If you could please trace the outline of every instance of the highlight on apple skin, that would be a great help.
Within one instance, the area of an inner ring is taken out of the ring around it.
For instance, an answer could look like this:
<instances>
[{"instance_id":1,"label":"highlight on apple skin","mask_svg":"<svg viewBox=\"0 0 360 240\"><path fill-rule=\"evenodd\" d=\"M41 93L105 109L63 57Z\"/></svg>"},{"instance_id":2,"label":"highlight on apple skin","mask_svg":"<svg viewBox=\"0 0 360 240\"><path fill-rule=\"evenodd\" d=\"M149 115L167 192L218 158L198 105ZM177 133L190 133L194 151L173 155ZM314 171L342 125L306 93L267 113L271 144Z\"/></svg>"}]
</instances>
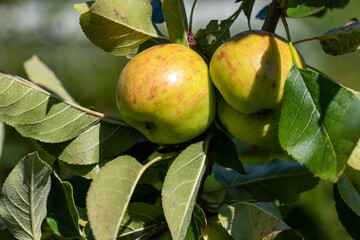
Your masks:
<instances>
[{"instance_id":1,"label":"highlight on apple skin","mask_svg":"<svg viewBox=\"0 0 360 240\"><path fill-rule=\"evenodd\" d=\"M179 44L173 43L153 46L147 49L137 55L127 63L121 73L118 81L116 98L120 115L125 122L139 131L152 142L163 144L174 144L187 141L203 133L210 125L213 121L216 112L215 103L216 105L215 93L209 75L208 67L202 58L194 51L189 48Z\"/></svg>"}]
</instances>

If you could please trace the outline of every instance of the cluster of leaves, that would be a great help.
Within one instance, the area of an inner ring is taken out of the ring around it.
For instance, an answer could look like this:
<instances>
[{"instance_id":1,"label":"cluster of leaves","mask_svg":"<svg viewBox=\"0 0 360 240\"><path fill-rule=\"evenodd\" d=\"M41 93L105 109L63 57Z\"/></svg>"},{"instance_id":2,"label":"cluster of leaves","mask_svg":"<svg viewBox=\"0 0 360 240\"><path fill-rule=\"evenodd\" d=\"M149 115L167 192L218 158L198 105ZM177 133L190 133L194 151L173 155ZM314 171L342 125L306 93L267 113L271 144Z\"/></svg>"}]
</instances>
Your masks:
<instances>
[{"instance_id":1,"label":"cluster of leaves","mask_svg":"<svg viewBox=\"0 0 360 240\"><path fill-rule=\"evenodd\" d=\"M286 83L279 129L279 138L282 148L278 151L297 160L273 159L267 164L243 164L239 159L239 150L233 140L215 124L204 135L185 143L172 146L161 146L149 142L137 131L116 118L79 106L63 87L52 71L35 56L25 63L25 69L31 81L0 71L0 120L13 127L25 137L33 138L48 152L56 158L55 163L47 163L34 153L25 156L12 171L3 185L0 202L0 216L7 225L0 229L0 237L8 239L13 235L17 239L42 239L54 234L60 237L80 239L135 239L141 235L141 239L149 239L169 229L173 239L201 239L201 232L210 216L217 216L230 238L239 239L302 239L301 234L290 228L283 220L276 202L288 203L297 199L300 193L313 188L320 178L334 182L334 196L339 217L351 236L359 239L359 229L352 225L360 219L360 197L343 173L348 164L359 171L360 103L359 95L335 83L324 75L314 70L297 68L294 64ZM230 36L229 28L242 11L250 19L255 0L243 0L235 14L220 22L212 19L205 28L198 30L189 45L187 17L182 0L169 1L127 0L118 1L98 0L75 5L80 14L80 24L86 36L97 46L115 55L130 57L149 46L165 42L173 42L193 47L199 52L209 56ZM359 49L359 23L354 23L338 30L334 30L318 38L329 51L341 54ZM293 0L283 7L288 17L300 17L313 15L332 7L343 7L348 1L327 1ZM169 37L164 37L157 28L156 23L166 22ZM266 15L270 8L266 7L258 16ZM263 150L266 159L273 154ZM336 44L326 44L329 39L335 40Z\"/></svg>"}]
</instances>

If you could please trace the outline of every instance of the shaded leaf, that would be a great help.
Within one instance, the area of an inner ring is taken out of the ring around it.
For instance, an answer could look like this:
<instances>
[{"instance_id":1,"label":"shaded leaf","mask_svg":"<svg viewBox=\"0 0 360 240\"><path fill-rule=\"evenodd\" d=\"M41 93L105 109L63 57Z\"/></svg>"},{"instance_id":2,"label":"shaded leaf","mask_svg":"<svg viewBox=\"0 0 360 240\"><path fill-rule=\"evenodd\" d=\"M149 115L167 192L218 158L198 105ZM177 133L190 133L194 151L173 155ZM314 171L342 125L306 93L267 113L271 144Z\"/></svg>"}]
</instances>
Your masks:
<instances>
[{"instance_id":1,"label":"shaded leaf","mask_svg":"<svg viewBox=\"0 0 360 240\"><path fill-rule=\"evenodd\" d=\"M162 203L166 219L172 236L174 240L181 240L185 237L191 218L200 183L206 167L206 151L207 145L203 142L198 142L187 147L172 163L166 175L162 191Z\"/></svg>"},{"instance_id":2,"label":"shaded leaf","mask_svg":"<svg viewBox=\"0 0 360 240\"><path fill-rule=\"evenodd\" d=\"M220 131L217 131L217 137L213 139L211 143L212 145L211 150L212 148L211 155L211 156L215 163L216 163L226 168L231 168L238 172L239 173L245 173L244 167L238 157L238 154L237 149L235 145L229 137L224 133Z\"/></svg>"},{"instance_id":3,"label":"shaded leaf","mask_svg":"<svg viewBox=\"0 0 360 240\"><path fill-rule=\"evenodd\" d=\"M39 158L37 153L31 153L23 158L13 169L7 178L2 189L0 203L0 215L6 224L11 233L18 239L25 240L41 240L41 225L46 215L46 203L50 188L51 183L50 176L52 170L50 166L44 162Z\"/></svg>"},{"instance_id":4,"label":"shaded leaf","mask_svg":"<svg viewBox=\"0 0 360 240\"><path fill-rule=\"evenodd\" d=\"M229 27L232 23L232 19L228 19L226 20L222 20L219 24L218 20L211 20L207 25L205 29L199 29L197 32L195 36L196 42L206 50L207 50L212 57L213 54L217 48L227 40L230 38L230 34Z\"/></svg>"},{"instance_id":5,"label":"shaded leaf","mask_svg":"<svg viewBox=\"0 0 360 240\"><path fill-rule=\"evenodd\" d=\"M185 238L187 240L197 240L201 239L201 228L206 225L206 217L204 211L199 207L195 204L191 219Z\"/></svg>"},{"instance_id":6,"label":"shaded leaf","mask_svg":"<svg viewBox=\"0 0 360 240\"><path fill-rule=\"evenodd\" d=\"M152 8L148 0L128 0L116 1L98 0L90 6L88 3L76 4L75 7L81 15L80 18L80 24L84 33L91 42L102 49L115 55L127 55L142 43L152 37L159 37L156 32L152 24L151 15L152 17Z\"/></svg>"},{"instance_id":7,"label":"shaded leaf","mask_svg":"<svg viewBox=\"0 0 360 240\"><path fill-rule=\"evenodd\" d=\"M309 70L299 69L294 65L286 81L284 92L279 128L279 138L282 147L301 164L305 164L310 171L316 176L334 181L340 176L360 136L360 125L358 124L351 127L351 121L355 120L350 118L352 110L360 104L360 99L353 93L328 79L328 78L314 71ZM360 116L356 117L355 122L360 122Z\"/></svg>"},{"instance_id":8,"label":"shaded leaf","mask_svg":"<svg viewBox=\"0 0 360 240\"><path fill-rule=\"evenodd\" d=\"M183 0L163 0L163 4L162 7L163 11L163 15L165 19L168 30L168 33L171 41L175 43L178 43L183 45L188 46L188 25L187 20L186 13Z\"/></svg>"},{"instance_id":9,"label":"shaded leaf","mask_svg":"<svg viewBox=\"0 0 360 240\"><path fill-rule=\"evenodd\" d=\"M252 11L255 1L256 0L244 0L242 1L242 5L243 11L244 13L247 18L248 22L248 26L250 27L250 20Z\"/></svg>"},{"instance_id":10,"label":"shaded leaf","mask_svg":"<svg viewBox=\"0 0 360 240\"><path fill-rule=\"evenodd\" d=\"M296 200L299 196L300 193L311 189L317 185L318 181L304 166L300 166L297 162L287 162L275 160L271 162L268 166L262 166L257 168L252 165L245 165L245 169L248 175L236 173L235 171L219 167L214 167L213 171L214 171L216 179L226 187L237 188L232 191L237 191L241 188L243 188L250 193L252 197L259 201L270 201L279 200L286 203Z\"/></svg>"},{"instance_id":11,"label":"shaded leaf","mask_svg":"<svg viewBox=\"0 0 360 240\"><path fill-rule=\"evenodd\" d=\"M76 102L65 89L61 82L56 76L54 72L50 69L35 55L30 59L24 62L24 67L26 72L30 80L32 81L46 90L54 94L63 99L71 102L76 103Z\"/></svg>"},{"instance_id":12,"label":"shaded leaf","mask_svg":"<svg viewBox=\"0 0 360 240\"><path fill-rule=\"evenodd\" d=\"M221 223L234 238L236 240L263 239L274 239L281 232L291 228L280 219L264 209L255 204L243 202L238 204L234 205L227 206L220 209L219 214L219 219ZM293 239L304 239L300 236Z\"/></svg>"},{"instance_id":13,"label":"shaded leaf","mask_svg":"<svg viewBox=\"0 0 360 240\"><path fill-rule=\"evenodd\" d=\"M342 224L353 239L360 239L360 232L359 228L360 216L360 197L359 195L351 184L346 178L342 176L339 179L338 183L333 187L334 193L334 198L336 203L335 206L340 220Z\"/></svg>"},{"instance_id":14,"label":"shaded leaf","mask_svg":"<svg viewBox=\"0 0 360 240\"><path fill-rule=\"evenodd\" d=\"M120 155L123 152L133 146L141 135L140 133L133 128L100 121L100 122L78 135L75 139L66 142L53 144L40 143L41 146L48 152L63 161L69 164L82 165L96 164L105 160L108 160Z\"/></svg>"},{"instance_id":15,"label":"shaded leaf","mask_svg":"<svg viewBox=\"0 0 360 240\"><path fill-rule=\"evenodd\" d=\"M140 232L145 231L151 228L156 226L165 220L163 214L162 208L156 206L140 202L135 203L130 203L126 211L121 224L119 233L119 237L121 237Z\"/></svg>"},{"instance_id":16,"label":"shaded leaf","mask_svg":"<svg viewBox=\"0 0 360 240\"><path fill-rule=\"evenodd\" d=\"M257 19L264 20L266 19L271 4L269 4L267 5L260 10L256 16Z\"/></svg>"},{"instance_id":17,"label":"shaded leaf","mask_svg":"<svg viewBox=\"0 0 360 240\"><path fill-rule=\"evenodd\" d=\"M65 237L74 238L78 238L83 239L80 232L79 219L79 214L74 202L73 191L72 185L66 181L61 181L55 174L51 174L51 189L48 197L47 204L47 211L48 211L46 219L48 224L53 231L56 235Z\"/></svg>"},{"instance_id":18,"label":"shaded leaf","mask_svg":"<svg viewBox=\"0 0 360 240\"><path fill-rule=\"evenodd\" d=\"M151 162L144 166L130 156L121 156L107 163L95 177L92 182L89 189L86 200L87 204L87 211L89 220L93 234L97 240L115 240L119 232L127 208L135 188L141 176Z\"/></svg>"},{"instance_id":19,"label":"shaded leaf","mask_svg":"<svg viewBox=\"0 0 360 240\"><path fill-rule=\"evenodd\" d=\"M335 56L354 52L360 49L360 24L358 20L354 20L346 25L329 31L322 36L318 38L325 53Z\"/></svg>"},{"instance_id":20,"label":"shaded leaf","mask_svg":"<svg viewBox=\"0 0 360 240\"><path fill-rule=\"evenodd\" d=\"M16 240L16 239L10 232L6 226L4 226L0 228L0 239L9 240Z\"/></svg>"}]
</instances>

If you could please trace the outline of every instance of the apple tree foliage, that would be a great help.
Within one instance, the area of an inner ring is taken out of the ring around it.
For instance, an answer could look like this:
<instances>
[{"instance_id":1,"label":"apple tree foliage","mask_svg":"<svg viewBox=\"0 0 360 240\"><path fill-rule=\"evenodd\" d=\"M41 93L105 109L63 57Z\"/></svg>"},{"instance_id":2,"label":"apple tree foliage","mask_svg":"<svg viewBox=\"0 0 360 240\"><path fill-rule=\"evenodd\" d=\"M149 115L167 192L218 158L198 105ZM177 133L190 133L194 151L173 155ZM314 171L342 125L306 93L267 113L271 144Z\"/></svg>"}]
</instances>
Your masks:
<instances>
[{"instance_id":1,"label":"apple tree foliage","mask_svg":"<svg viewBox=\"0 0 360 240\"><path fill-rule=\"evenodd\" d=\"M279 124L279 149L250 146L228 136L217 119L205 133L190 141L174 145L159 145L148 141L137 131L118 118L80 106L65 89L55 74L37 56L25 62L25 70L31 81L0 71L0 120L16 129L22 136L35 139L41 147L57 159L54 163L46 163L36 152L27 154L9 174L2 188L0 202L0 216L5 225L0 230L0 239L56 239L95 239L99 240L132 239L202 239L208 219L216 218L220 228L225 229L224 239L303 239L302 234L285 223L279 210L279 204L287 204L296 200L300 193L314 188L319 180L332 182L339 219L353 239L360 239L360 196L344 173L345 168L350 167L360 171L360 94L336 83L310 65L302 69L294 64L286 81ZM85 35L94 45L114 55L131 57L153 45L171 42L185 45L197 51L208 64L216 49L231 36L229 28L242 12L247 17L249 26L255 0L238 0L234 5L238 9L226 19L214 19L201 29L192 31L192 10L189 20L182 0L97 0L74 5L80 15L80 25ZM293 47L286 19L312 16L321 17L326 11L346 6L349 0L275 0L255 15L264 21L263 30L273 32L281 19L286 30L289 47ZM309 40L318 40L326 54L339 55L357 51L360 47L360 23L352 18L347 24ZM245 157L263 159L260 163L250 164ZM157 25L166 22L167 33L161 32Z\"/></svg>"}]
</instances>

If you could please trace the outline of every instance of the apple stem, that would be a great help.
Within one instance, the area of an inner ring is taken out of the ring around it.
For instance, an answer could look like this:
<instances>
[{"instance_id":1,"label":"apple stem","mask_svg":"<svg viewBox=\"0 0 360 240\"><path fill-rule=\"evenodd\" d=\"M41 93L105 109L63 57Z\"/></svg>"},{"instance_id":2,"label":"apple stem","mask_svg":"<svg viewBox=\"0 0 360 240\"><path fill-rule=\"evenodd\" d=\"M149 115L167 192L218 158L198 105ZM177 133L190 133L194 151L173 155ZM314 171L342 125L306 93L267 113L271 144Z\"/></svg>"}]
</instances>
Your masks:
<instances>
[{"instance_id":1,"label":"apple stem","mask_svg":"<svg viewBox=\"0 0 360 240\"><path fill-rule=\"evenodd\" d=\"M194 0L191 11L190 15L189 26L189 35L192 34L192 29L193 15L196 3L197 3L197 0Z\"/></svg>"},{"instance_id":2,"label":"apple stem","mask_svg":"<svg viewBox=\"0 0 360 240\"><path fill-rule=\"evenodd\" d=\"M293 61L295 64L297 68L299 68L299 64L296 59L295 50L293 46L292 40L291 39L290 32L284 13L281 17L281 19L283 23L287 36L289 46Z\"/></svg>"},{"instance_id":3,"label":"apple stem","mask_svg":"<svg viewBox=\"0 0 360 240\"><path fill-rule=\"evenodd\" d=\"M279 0L273 0L273 1L270 6L267 16L261 30L273 33L275 32L276 27L281 15L282 15L283 10L280 5L278 1Z\"/></svg>"}]
</instances>

